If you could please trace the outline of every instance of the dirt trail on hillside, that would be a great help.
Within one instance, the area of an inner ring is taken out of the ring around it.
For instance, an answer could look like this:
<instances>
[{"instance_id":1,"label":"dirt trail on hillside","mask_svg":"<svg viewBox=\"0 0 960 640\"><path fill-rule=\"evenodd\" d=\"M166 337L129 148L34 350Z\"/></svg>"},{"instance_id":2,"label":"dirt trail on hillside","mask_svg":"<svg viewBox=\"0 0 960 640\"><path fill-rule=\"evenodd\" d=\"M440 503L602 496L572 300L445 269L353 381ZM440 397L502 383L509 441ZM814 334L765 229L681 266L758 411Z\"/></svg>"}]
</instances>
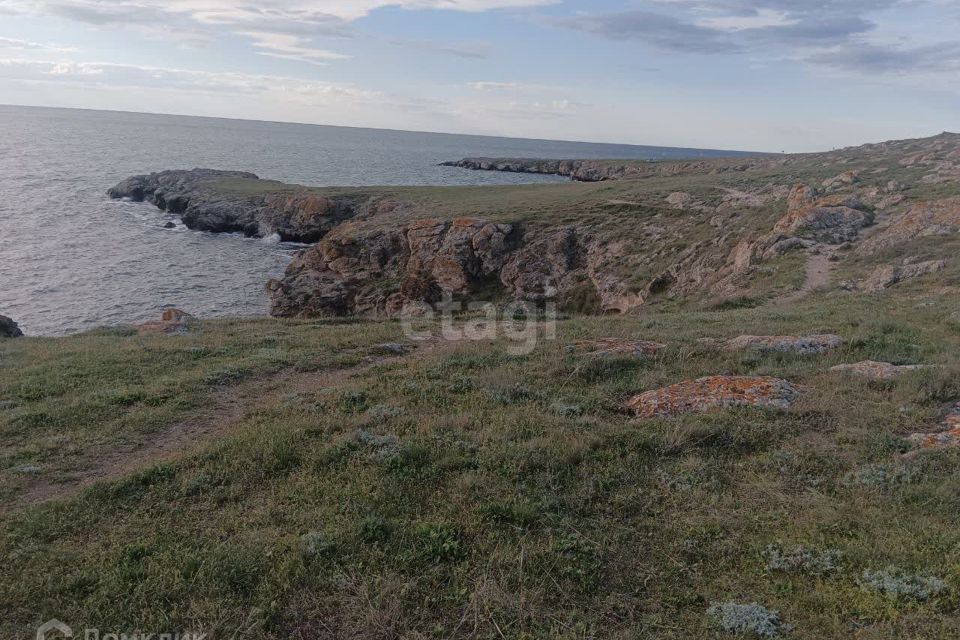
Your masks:
<instances>
[{"instance_id":1,"label":"dirt trail on hillside","mask_svg":"<svg viewBox=\"0 0 960 640\"><path fill-rule=\"evenodd\" d=\"M823 253L811 254L807 260L805 280L801 287L797 290L779 297L774 302L778 305L784 305L793 303L810 295L818 289L829 285L832 271L835 263L831 260L832 254Z\"/></svg>"},{"instance_id":2,"label":"dirt trail on hillside","mask_svg":"<svg viewBox=\"0 0 960 640\"><path fill-rule=\"evenodd\" d=\"M214 391L208 404L185 419L156 432L143 435L140 439L109 450L93 450L80 455L82 468L69 482L56 483L40 477L30 483L10 503L0 506L0 515L28 506L73 495L82 489L100 481L116 480L158 464L171 461L198 451L215 440L228 434L253 413L282 402L284 396L314 390L342 387L379 364L402 361L407 355L371 359L363 364L349 368L307 372L284 371L264 378L257 378ZM439 349L440 343L432 341L418 344L414 353L421 354Z\"/></svg>"}]
</instances>

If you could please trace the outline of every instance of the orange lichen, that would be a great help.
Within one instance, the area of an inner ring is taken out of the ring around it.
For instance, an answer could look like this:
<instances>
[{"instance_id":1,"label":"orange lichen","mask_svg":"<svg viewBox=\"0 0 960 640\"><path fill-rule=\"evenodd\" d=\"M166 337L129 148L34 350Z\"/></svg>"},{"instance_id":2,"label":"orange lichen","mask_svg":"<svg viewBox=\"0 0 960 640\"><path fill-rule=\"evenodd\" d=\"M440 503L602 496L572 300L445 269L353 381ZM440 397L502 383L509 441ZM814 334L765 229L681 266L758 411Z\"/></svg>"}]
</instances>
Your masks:
<instances>
[{"instance_id":1,"label":"orange lichen","mask_svg":"<svg viewBox=\"0 0 960 640\"><path fill-rule=\"evenodd\" d=\"M769 377L714 376L688 381L635 396L627 402L627 407L635 412L638 417L645 418L672 416L687 413L699 413L716 409L743 406L765 407L788 409L799 392L789 381Z\"/></svg>"}]
</instances>

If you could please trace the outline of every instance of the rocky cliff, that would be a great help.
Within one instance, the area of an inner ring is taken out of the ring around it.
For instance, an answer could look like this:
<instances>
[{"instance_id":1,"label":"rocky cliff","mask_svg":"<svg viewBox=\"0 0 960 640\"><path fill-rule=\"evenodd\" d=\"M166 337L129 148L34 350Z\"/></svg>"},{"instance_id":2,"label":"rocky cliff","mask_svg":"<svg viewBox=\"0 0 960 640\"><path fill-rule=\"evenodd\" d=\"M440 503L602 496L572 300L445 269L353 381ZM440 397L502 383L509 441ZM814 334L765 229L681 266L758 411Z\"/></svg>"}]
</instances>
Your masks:
<instances>
[{"instance_id":1,"label":"rocky cliff","mask_svg":"<svg viewBox=\"0 0 960 640\"><path fill-rule=\"evenodd\" d=\"M125 198L139 202L149 202L166 211L180 215L185 225L190 229L213 232L240 232L250 236L264 237L277 234L285 241L309 243L316 242L340 223L356 215L367 203L319 196L278 183L262 181L252 173L204 169L159 172L131 177L109 190L108 195L116 199ZM245 184L247 189L235 190L226 187L238 183ZM249 183L262 183L251 189Z\"/></svg>"},{"instance_id":2,"label":"rocky cliff","mask_svg":"<svg viewBox=\"0 0 960 640\"><path fill-rule=\"evenodd\" d=\"M130 178L110 191L111 197L145 201L182 216L189 228L242 233L315 243L292 260L284 276L267 284L275 316L362 315L387 317L452 297L462 300L556 302L562 310L621 314L656 302L702 305L707 301L776 299L785 295L804 295L820 287L881 291L913 278L937 277L949 287L956 278L955 255L960 246L960 135L944 134L936 137L799 156L623 165L597 161L523 161L503 170L564 173L584 182L611 180L603 183L503 188L420 188L316 189L261 180L252 174L206 170L173 171ZM500 168L477 159L476 168Z\"/></svg>"}]
</instances>

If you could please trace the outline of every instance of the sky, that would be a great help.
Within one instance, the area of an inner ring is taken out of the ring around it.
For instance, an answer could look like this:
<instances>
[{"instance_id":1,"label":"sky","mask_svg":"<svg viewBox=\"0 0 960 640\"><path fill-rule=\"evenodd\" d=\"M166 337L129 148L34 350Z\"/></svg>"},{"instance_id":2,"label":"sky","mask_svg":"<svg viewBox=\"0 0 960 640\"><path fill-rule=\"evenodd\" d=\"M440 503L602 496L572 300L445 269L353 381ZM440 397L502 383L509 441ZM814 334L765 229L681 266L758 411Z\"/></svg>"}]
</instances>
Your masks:
<instances>
[{"instance_id":1,"label":"sky","mask_svg":"<svg viewBox=\"0 0 960 640\"><path fill-rule=\"evenodd\" d=\"M535 138L764 151L811 151L960 130L960 0L256 0L0 0L0 104L89 108Z\"/></svg>"}]
</instances>

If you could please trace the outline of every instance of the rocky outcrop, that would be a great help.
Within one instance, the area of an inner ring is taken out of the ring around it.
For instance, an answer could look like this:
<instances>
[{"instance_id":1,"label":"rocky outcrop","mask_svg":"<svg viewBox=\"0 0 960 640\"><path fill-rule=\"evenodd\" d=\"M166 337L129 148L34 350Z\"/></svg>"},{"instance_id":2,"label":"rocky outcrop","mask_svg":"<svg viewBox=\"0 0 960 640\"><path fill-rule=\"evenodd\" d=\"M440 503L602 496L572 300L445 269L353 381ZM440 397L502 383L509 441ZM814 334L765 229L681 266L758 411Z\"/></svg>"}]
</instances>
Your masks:
<instances>
[{"instance_id":1,"label":"rocky outcrop","mask_svg":"<svg viewBox=\"0 0 960 640\"><path fill-rule=\"evenodd\" d=\"M23 334L17 323L7 316L0 315L0 338L14 338L23 337Z\"/></svg>"},{"instance_id":2,"label":"rocky outcrop","mask_svg":"<svg viewBox=\"0 0 960 640\"><path fill-rule=\"evenodd\" d=\"M686 382L636 395L627 402L627 408L641 418L667 417L690 413L701 413L717 409L746 406L785 409L790 408L799 391L788 381L770 377L714 376Z\"/></svg>"},{"instance_id":3,"label":"rocky outcrop","mask_svg":"<svg viewBox=\"0 0 960 640\"><path fill-rule=\"evenodd\" d=\"M869 255L891 248L917 238L944 236L960 234L960 198L951 198L936 201L920 203L914 206L905 214L883 230L860 244L856 250L859 255Z\"/></svg>"},{"instance_id":4,"label":"rocky outcrop","mask_svg":"<svg viewBox=\"0 0 960 640\"><path fill-rule=\"evenodd\" d=\"M615 338L595 338L576 342L573 346L573 350L591 356L601 357L618 356L644 358L655 355L668 347L664 344L650 341L634 340Z\"/></svg>"},{"instance_id":5,"label":"rocky outcrop","mask_svg":"<svg viewBox=\"0 0 960 640\"><path fill-rule=\"evenodd\" d=\"M866 210L862 202L855 197L841 195L837 196L819 197L816 191L804 185L796 185L788 197L788 214L774 226L773 233L783 238L802 238L833 245L838 245L856 239L862 229L874 222L874 214Z\"/></svg>"},{"instance_id":6,"label":"rocky outcrop","mask_svg":"<svg viewBox=\"0 0 960 640\"><path fill-rule=\"evenodd\" d=\"M933 368L933 365L894 365L890 363L871 361L864 361L859 363L838 365L831 368L831 372L843 373L862 378L874 380L888 380L897 378L904 374Z\"/></svg>"},{"instance_id":7,"label":"rocky outcrop","mask_svg":"<svg viewBox=\"0 0 960 640\"><path fill-rule=\"evenodd\" d=\"M764 353L794 353L802 355L821 355L842 345L843 341L840 336L829 334L798 337L794 336L761 336L743 335L728 341L723 345L724 349L730 351L740 351L749 350Z\"/></svg>"},{"instance_id":8,"label":"rocky outcrop","mask_svg":"<svg viewBox=\"0 0 960 640\"><path fill-rule=\"evenodd\" d=\"M862 229L874 223L874 215L858 198L848 195L821 196L817 190L804 184L796 184L787 195L787 213L775 225L771 232L757 239L746 238L737 245L729 257L729 270L732 276L744 273L756 265L793 251L815 249L821 245L836 246L856 240Z\"/></svg>"},{"instance_id":9,"label":"rocky outcrop","mask_svg":"<svg viewBox=\"0 0 960 640\"><path fill-rule=\"evenodd\" d=\"M187 228L210 232L239 232L250 236L265 237L277 234L285 241L310 243L318 240L340 223L356 215L361 205L348 199L334 199L321 196L304 189L261 180L252 173L203 169L162 172L128 178L108 191L110 197L116 199L126 198L138 202L148 202L163 210L180 215ZM241 183L244 188L230 188Z\"/></svg>"},{"instance_id":10,"label":"rocky outcrop","mask_svg":"<svg viewBox=\"0 0 960 640\"><path fill-rule=\"evenodd\" d=\"M736 171L746 171L769 166L775 161L768 157L720 158L709 160L671 161L659 161L565 160L472 158L442 163L441 166L455 167L473 170L554 175L569 177L575 181L592 182L637 178L673 176L691 174L715 174Z\"/></svg>"},{"instance_id":11,"label":"rocky outcrop","mask_svg":"<svg viewBox=\"0 0 960 640\"><path fill-rule=\"evenodd\" d=\"M930 274L941 272L946 268L946 262L942 260L935 260L915 263L908 262L898 266L884 266L877 269L865 280L861 282L848 282L844 284L845 288L852 290L858 290L870 292L880 292L902 282Z\"/></svg>"},{"instance_id":12,"label":"rocky outcrop","mask_svg":"<svg viewBox=\"0 0 960 640\"><path fill-rule=\"evenodd\" d=\"M199 326L199 321L193 316L181 310L172 308L169 308L164 310L159 320L141 324L136 327L139 335L145 336L150 335L184 335Z\"/></svg>"},{"instance_id":13,"label":"rocky outcrop","mask_svg":"<svg viewBox=\"0 0 960 640\"><path fill-rule=\"evenodd\" d=\"M908 437L909 441L923 451L960 447L960 402L949 408L945 417L939 426L940 430L933 433L917 433Z\"/></svg>"},{"instance_id":14,"label":"rocky outcrop","mask_svg":"<svg viewBox=\"0 0 960 640\"><path fill-rule=\"evenodd\" d=\"M471 218L449 220L425 219L397 227L385 226L374 220L343 223L313 247L304 251L292 261L283 278L267 283L274 316L351 315L393 316L422 304L434 304L448 297L520 300L540 304L551 301L562 304L586 287L603 310L623 312L643 303L642 295L632 294L621 280L601 268L617 251L598 249L607 246L574 227L562 227L524 231L514 225Z\"/></svg>"}]
</instances>

